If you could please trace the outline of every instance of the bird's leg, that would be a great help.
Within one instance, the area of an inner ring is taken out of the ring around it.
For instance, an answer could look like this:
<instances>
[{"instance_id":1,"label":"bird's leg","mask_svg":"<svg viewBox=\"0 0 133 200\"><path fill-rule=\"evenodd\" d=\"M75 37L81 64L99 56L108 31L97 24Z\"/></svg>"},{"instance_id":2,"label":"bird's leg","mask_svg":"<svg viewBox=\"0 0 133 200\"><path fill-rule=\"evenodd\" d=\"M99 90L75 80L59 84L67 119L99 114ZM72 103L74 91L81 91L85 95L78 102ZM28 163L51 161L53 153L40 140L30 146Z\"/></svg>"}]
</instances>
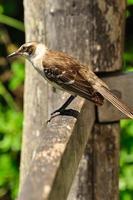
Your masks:
<instances>
[{"instance_id":1,"label":"bird's leg","mask_svg":"<svg viewBox=\"0 0 133 200\"><path fill-rule=\"evenodd\" d=\"M50 118L47 122L48 123L54 118L60 115L69 115L68 112L69 114L69 110L71 112L72 109L65 110L68 105L73 101L76 96L75 94L75 96L71 95L63 105L58 109L51 113L51 117Z\"/></svg>"},{"instance_id":2,"label":"bird's leg","mask_svg":"<svg viewBox=\"0 0 133 200\"><path fill-rule=\"evenodd\" d=\"M53 115L58 112L58 113L62 113L66 108L74 99L76 96L75 94L75 96L71 95L62 106L50 114Z\"/></svg>"}]
</instances>

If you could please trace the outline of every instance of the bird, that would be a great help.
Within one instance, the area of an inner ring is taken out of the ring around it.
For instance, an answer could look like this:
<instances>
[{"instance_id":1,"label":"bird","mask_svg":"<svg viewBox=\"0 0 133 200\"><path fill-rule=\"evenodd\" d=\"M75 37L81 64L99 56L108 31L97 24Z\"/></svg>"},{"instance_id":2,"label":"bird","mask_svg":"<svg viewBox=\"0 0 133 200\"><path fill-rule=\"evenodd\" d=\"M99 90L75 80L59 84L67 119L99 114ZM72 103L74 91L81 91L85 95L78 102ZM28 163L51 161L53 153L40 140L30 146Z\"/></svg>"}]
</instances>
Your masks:
<instances>
[{"instance_id":1,"label":"bird","mask_svg":"<svg viewBox=\"0 0 133 200\"><path fill-rule=\"evenodd\" d=\"M67 106L73 101L76 96L79 96L94 103L97 107L104 104L104 99L108 100L112 104L123 113L130 118L133 119L133 110L129 106L113 93L113 92L104 81L99 78L91 69L88 65L82 64L75 58L63 52L51 50L45 44L38 42L27 42L20 46L20 48L8 56L8 58L19 57L17 56L22 56L29 60L34 68L35 68L40 75L56 88L67 91L70 95L66 102L58 109L51 113L51 117L49 121L53 118L59 115L62 115Z\"/></svg>"}]
</instances>

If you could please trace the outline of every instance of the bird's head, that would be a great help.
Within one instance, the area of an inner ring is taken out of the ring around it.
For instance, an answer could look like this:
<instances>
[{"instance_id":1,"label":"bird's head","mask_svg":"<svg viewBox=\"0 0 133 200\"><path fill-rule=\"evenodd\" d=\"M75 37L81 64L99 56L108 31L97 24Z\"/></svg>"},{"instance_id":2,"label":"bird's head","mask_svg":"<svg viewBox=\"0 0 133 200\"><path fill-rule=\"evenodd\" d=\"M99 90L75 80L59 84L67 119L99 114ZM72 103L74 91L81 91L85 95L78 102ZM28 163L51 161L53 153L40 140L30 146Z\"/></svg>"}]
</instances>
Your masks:
<instances>
[{"instance_id":1,"label":"bird's head","mask_svg":"<svg viewBox=\"0 0 133 200\"><path fill-rule=\"evenodd\" d=\"M46 47L44 44L35 42L29 42L24 44L18 49L18 50L9 55L8 54L8 58L19 57L17 56L22 56L28 59L28 60L32 60L30 59L35 58L43 55L44 54L45 54L47 48Z\"/></svg>"}]
</instances>

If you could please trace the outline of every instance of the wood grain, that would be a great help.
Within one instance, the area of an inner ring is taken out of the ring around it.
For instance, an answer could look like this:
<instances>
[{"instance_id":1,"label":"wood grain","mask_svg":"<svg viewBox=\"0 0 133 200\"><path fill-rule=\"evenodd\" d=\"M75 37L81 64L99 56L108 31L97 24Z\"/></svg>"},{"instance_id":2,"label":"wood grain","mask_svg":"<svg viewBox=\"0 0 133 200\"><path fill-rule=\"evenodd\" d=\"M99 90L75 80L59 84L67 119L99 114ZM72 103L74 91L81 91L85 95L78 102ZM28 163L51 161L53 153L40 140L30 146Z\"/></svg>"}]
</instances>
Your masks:
<instances>
[{"instance_id":1,"label":"wood grain","mask_svg":"<svg viewBox=\"0 0 133 200\"><path fill-rule=\"evenodd\" d=\"M18 200L37 200L35 199L42 200L54 200L58 199L59 200L66 199L76 171L80 160L86 146L89 137L92 130L95 119L95 115L94 108L93 104L86 102L84 105L82 100L79 106L79 99L76 100L74 108L79 108L83 106L81 112L75 125L74 124L75 120L71 117L59 117L53 120L52 124L47 127L48 128L42 127L43 132L45 128L46 132L42 139L43 140L38 147L34 152L33 158L31 162L30 168L19 197ZM87 121L90 123L85 123Z\"/></svg>"},{"instance_id":2,"label":"wood grain","mask_svg":"<svg viewBox=\"0 0 133 200\"><path fill-rule=\"evenodd\" d=\"M87 145L89 148L85 151L87 152L84 156L82 160L79 168L76 177L69 195L67 200L113 200L119 200L119 194L118 181L119 177L118 175L119 167L119 134L120 132L119 123L110 123L106 121L108 123L102 124L96 124L92 133L92 136ZM89 42L88 60L90 60L92 66L95 71L104 72L112 72L116 70L120 70L122 66L122 57L124 36L125 10L125 0L115 0L106 1L98 0L92 0L89 10L89 19L93 25L88 38ZM100 107L98 110L97 116L100 115L99 120L104 118L104 112L105 112L107 117L106 109L101 113ZM110 155L108 155L108 151L106 149L110 148L112 145ZM84 167L82 166L86 163Z\"/></svg>"},{"instance_id":3,"label":"wood grain","mask_svg":"<svg viewBox=\"0 0 133 200\"><path fill-rule=\"evenodd\" d=\"M59 0L54 1L52 0L47 1L43 0L24 0L25 19L26 37L26 41L40 41L45 43L51 49L53 49L67 52L69 54L74 56L79 59L84 63L85 61L89 63L88 56L89 47L88 38L92 25L90 25L88 9L85 9L90 6L87 0L83 2L78 0L75 7L75 3L71 1ZM22 147L21 162L20 188L21 194L25 194L23 187L26 188L30 187L30 185L26 185L32 180L26 181L32 168L32 160L35 154L36 150L39 146L43 145L43 141L45 137L51 129L47 129L45 123L49 117L51 112L55 109L59 107L65 100L68 95L64 94L60 91L54 89L44 80L40 76L32 67L28 61L26 65L25 95L24 96L24 126ZM61 116L59 118L58 125L55 127L51 124L53 131L60 131L50 136L51 141L58 136L58 134L66 134L66 128L70 121L67 117L63 117L63 124ZM71 120L71 126L67 134L70 136L72 133L72 127L74 127L75 121L72 117ZM77 109L81 110L82 106L82 100L79 98L76 103ZM34 188L38 188L38 180L35 181L33 180ZM33 196L38 191L34 190L27 195ZM38 179L41 174L39 170L38 175ZM54 179L54 175L50 180L53 181ZM49 168L49 177L51 172ZM44 182L42 182L42 186L44 187ZM59 158L61 158L61 154ZM31 177L34 179L35 177Z\"/></svg>"}]
</instances>

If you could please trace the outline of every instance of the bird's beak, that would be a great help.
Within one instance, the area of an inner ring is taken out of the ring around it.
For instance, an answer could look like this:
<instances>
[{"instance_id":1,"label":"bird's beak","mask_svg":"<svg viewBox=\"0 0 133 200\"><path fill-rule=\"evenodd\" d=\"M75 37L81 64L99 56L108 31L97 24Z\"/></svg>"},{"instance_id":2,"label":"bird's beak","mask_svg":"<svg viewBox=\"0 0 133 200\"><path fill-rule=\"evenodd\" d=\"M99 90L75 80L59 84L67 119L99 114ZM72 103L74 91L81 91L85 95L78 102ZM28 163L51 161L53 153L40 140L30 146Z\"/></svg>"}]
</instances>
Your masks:
<instances>
[{"instance_id":1,"label":"bird's beak","mask_svg":"<svg viewBox=\"0 0 133 200\"><path fill-rule=\"evenodd\" d=\"M15 52L14 52L6 57L10 59L11 58L13 58L19 56L21 54L17 51Z\"/></svg>"}]
</instances>

